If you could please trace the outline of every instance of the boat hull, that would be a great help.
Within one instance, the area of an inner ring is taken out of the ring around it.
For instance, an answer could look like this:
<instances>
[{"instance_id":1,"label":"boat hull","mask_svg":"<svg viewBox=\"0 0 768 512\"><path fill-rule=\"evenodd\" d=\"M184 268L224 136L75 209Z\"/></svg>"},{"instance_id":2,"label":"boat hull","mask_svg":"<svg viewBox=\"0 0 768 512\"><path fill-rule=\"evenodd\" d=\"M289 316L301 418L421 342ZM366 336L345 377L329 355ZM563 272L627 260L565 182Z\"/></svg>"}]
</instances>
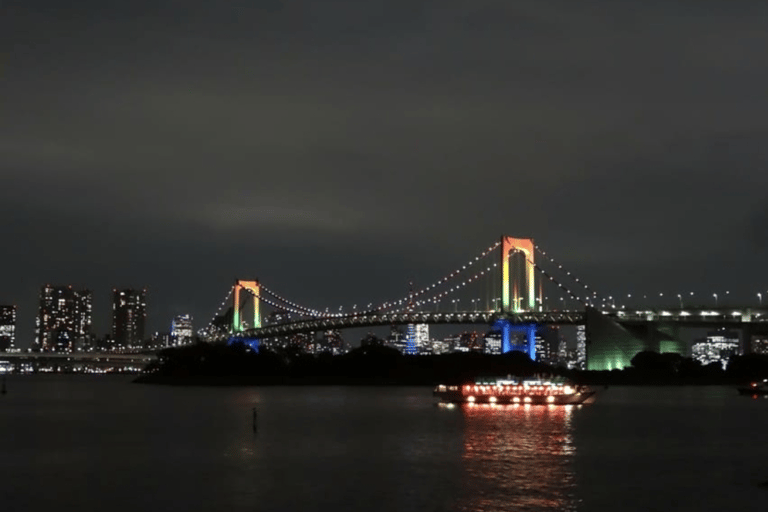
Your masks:
<instances>
[{"instance_id":1,"label":"boat hull","mask_svg":"<svg viewBox=\"0 0 768 512\"><path fill-rule=\"evenodd\" d=\"M591 403L594 399L596 392L589 390L585 390L570 394L551 395L543 394L508 394L502 395L477 393L472 395L466 395L461 390L451 391L443 391L435 390L432 394L443 402L450 403L463 403L509 405L519 404L530 405L574 405L587 403Z\"/></svg>"}]
</instances>

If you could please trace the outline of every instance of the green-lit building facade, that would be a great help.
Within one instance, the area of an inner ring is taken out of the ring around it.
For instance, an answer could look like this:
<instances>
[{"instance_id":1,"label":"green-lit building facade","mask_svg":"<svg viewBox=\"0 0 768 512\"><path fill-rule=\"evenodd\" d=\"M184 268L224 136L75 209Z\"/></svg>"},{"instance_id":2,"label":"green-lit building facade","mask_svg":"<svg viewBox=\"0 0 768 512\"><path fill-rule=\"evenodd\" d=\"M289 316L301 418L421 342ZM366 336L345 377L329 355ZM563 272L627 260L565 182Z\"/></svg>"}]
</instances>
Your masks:
<instances>
[{"instance_id":1,"label":"green-lit building facade","mask_svg":"<svg viewBox=\"0 0 768 512\"><path fill-rule=\"evenodd\" d=\"M679 339L678 327L656 322L651 322L634 324L621 324L604 315L594 308L586 308L586 358L588 370L607 370L622 369L631 365L631 359L638 353L642 351L652 351L660 353L677 353L685 356L686 351L685 344Z\"/></svg>"}]
</instances>

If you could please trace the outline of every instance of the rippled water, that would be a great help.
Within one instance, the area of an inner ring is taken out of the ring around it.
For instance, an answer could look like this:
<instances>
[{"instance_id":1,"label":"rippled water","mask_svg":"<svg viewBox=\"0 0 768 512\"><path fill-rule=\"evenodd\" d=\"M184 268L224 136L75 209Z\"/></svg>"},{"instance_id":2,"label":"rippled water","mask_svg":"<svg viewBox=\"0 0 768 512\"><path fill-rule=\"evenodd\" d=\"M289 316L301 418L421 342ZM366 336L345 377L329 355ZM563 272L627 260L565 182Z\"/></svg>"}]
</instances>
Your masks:
<instances>
[{"instance_id":1,"label":"rippled water","mask_svg":"<svg viewBox=\"0 0 768 512\"><path fill-rule=\"evenodd\" d=\"M613 388L601 391L596 404L579 407L531 406L436 407L429 388L302 387L218 388L133 385L124 377L45 376L10 376L7 395L0 397L0 490L3 510L110 510L349 511L688 510L768 510L768 490L757 485L768 478L768 401L739 397L731 388ZM257 433L252 428L252 407L257 406Z\"/></svg>"}]
</instances>

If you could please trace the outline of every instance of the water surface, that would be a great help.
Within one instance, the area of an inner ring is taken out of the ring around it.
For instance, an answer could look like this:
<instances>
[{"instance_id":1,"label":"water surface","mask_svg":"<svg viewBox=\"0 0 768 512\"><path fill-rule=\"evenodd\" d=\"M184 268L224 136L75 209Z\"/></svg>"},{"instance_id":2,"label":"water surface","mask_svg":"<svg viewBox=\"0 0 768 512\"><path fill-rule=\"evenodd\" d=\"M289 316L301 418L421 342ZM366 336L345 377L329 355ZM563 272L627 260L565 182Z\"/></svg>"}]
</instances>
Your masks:
<instances>
[{"instance_id":1,"label":"water surface","mask_svg":"<svg viewBox=\"0 0 768 512\"><path fill-rule=\"evenodd\" d=\"M768 401L739 397L731 387L643 388L614 387L601 391L596 404L579 407L531 406L436 407L430 389L417 387L180 387L133 385L128 377L56 376L9 376L8 394L0 398L0 476L3 510L134 511L138 510L235 511L348 511L689 510L768 510L768 490L756 485L768 479ZM257 432L253 431L252 408L257 407Z\"/></svg>"}]
</instances>

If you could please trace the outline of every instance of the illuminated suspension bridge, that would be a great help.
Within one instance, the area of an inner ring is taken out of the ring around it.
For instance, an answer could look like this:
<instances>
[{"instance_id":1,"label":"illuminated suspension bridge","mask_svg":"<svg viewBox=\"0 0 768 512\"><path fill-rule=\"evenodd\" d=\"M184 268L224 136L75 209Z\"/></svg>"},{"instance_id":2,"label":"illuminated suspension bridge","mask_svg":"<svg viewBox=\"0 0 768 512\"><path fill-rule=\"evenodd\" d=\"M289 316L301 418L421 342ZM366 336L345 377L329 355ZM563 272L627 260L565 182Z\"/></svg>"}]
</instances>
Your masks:
<instances>
[{"instance_id":1,"label":"illuminated suspension bridge","mask_svg":"<svg viewBox=\"0 0 768 512\"><path fill-rule=\"evenodd\" d=\"M281 296L258 280L237 280L230 289L207 328L211 338L243 340L258 350L259 341L281 336L347 328L423 324L483 324L500 333L502 352L521 351L535 359L534 333L539 325L596 325L592 330L593 338L606 338L606 343L592 343L594 369L626 365L639 347L620 339L642 336L653 339L655 326L691 327L736 326L747 329L753 326L768 327L768 309L711 307L683 308L682 295L678 294L680 308L617 308L614 296L602 296L558 263L531 239L502 236L500 240L431 284L392 300L343 314L342 309L322 309L305 306ZM408 338L405 353L416 353L415 340ZM462 296L470 308L459 308ZM467 289L477 298L466 301ZM263 322L263 318L279 318L275 321ZM264 315L263 309L268 309L271 315ZM645 333L637 334L642 327Z\"/></svg>"}]
</instances>

